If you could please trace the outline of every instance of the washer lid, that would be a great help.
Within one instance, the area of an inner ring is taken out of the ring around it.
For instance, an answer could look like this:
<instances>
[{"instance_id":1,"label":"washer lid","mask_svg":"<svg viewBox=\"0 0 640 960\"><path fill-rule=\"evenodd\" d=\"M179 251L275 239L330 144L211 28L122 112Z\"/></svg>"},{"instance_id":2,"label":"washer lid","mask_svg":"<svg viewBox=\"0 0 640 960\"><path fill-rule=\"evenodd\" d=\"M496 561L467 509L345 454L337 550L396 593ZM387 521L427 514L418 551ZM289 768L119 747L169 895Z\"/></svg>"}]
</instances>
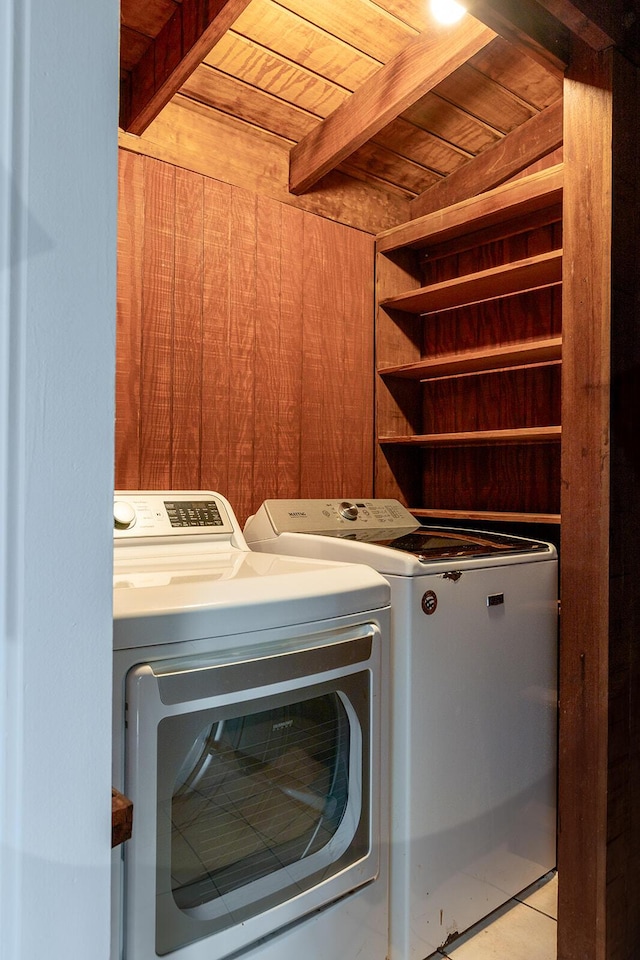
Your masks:
<instances>
[{"instance_id":1,"label":"washer lid","mask_svg":"<svg viewBox=\"0 0 640 960\"><path fill-rule=\"evenodd\" d=\"M444 564L462 568L541 560L556 559L557 553L553 545L516 536L457 528L423 526L397 500L267 500L245 524L244 535L249 546L256 551L369 564L384 575L417 576L432 572L441 572Z\"/></svg>"},{"instance_id":2,"label":"washer lid","mask_svg":"<svg viewBox=\"0 0 640 960\"><path fill-rule=\"evenodd\" d=\"M114 569L114 645L116 649L245 633L283 626L321 621L383 608L390 604L389 584L371 568L356 564L233 551L208 557L199 553L191 557L132 558L130 562L117 562Z\"/></svg>"},{"instance_id":3,"label":"washer lid","mask_svg":"<svg viewBox=\"0 0 640 960\"><path fill-rule=\"evenodd\" d=\"M496 533L488 533L451 528L421 527L415 531L390 540L378 540L379 544L411 554L423 563L439 560L492 557L514 554L549 552L549 544Z\"/></svg>"}]
</instances>

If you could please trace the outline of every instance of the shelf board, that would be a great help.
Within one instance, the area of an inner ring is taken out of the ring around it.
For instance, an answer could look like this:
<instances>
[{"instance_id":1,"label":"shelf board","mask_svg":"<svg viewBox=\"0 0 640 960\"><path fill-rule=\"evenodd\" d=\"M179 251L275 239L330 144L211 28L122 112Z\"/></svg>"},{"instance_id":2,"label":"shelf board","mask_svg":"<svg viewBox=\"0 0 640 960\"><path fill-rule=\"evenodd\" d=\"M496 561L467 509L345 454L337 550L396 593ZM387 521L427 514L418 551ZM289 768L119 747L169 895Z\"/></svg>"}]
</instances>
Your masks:
<instances>
[{"instance_id":1,"label":"shelf board","mask_svg":"<svg viewBox=\"0 0 640 960\"><path fill-rule=\"evenodd\" d=\"M377 253L388 253L406 247L418 248L443 242L512 219L520 218L532 212L557 203L562 199L563 177L563 168L561 164L499 186L481 194L380 233L376 239Z\"/></svg>"},{"instance_id":2,"label":"shelf board","mask_svg":"<svg viewBox=\"0 0 640 960\"><path fill-rule=\"evenodd\" d=\"M476 446L496 446L514 444L546 443L561 441L561 426L553 426L518 428L498 430L472 431L465 432L400 436L383 436L378 438L378 442L382 445L389 445L411 447L453 447Z\"/></svg>"},{"instance_id":3,"label":"shelf board","mask_svg":"<svg viewBox=\"0 0 640 960\"><path fill-rule=\"evenodd\" d=\"M522 523L561 524L560 514L514 512L481 511L477 510L443 510L408 507L409 511L417 518L452 519L457 519L476 521L490 521Z\"/></svg>"},{"instance_id":4,"label":"shelf board","mask_svg":"<svg viewBox=\"0 0 640 960\"><path fill-rule=\"evenodd\" d=\"M382 367L377 371L381 376L415 380L427 380L439 377L479 373L495 372L519 366L550 364L561 360L562 352L562 337L555 337L542 340L521 342L480 350L475 349L456 353L443 354L436 358L427 358L408 364Z\"/></svg>"},{"instance_id":5,"label":"shelf board","mask_svg":"<svg viewBox=\"0 0 640 960\"><path fill-rule=\"evenodd\" d=\"M522 293L543 287L560 284L562 279L562 249L553 251L427 286L383 300L380 305L404 312L426 314L502 298L517 293Z\"/></svg>"}]
</instances>

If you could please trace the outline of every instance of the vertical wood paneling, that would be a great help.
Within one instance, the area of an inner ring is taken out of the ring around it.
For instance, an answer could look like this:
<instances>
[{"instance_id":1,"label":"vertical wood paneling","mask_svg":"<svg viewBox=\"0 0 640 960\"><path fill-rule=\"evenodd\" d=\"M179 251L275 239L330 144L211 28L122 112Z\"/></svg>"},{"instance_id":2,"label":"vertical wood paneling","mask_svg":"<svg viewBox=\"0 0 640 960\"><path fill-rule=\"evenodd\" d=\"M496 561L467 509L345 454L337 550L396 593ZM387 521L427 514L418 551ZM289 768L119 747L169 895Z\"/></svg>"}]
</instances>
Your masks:
<instances>
[{"instance_id":1,"label":"vertical wood paneling","mask_svg":"<svg viewBox=\"0 0 640 960\"><path fill-rule=\"evenodd\" d=\"M171 397L171 486L175 489L200 489L201 441L203 265L203 178L180 169L176 171L174 297L173 352L173 383Z\"/></svg>"},{"instance_id":2,"label":"vertical wood paneling","mask_svg":"<svg viewBox=\"0 0 640 960\"><path fill-rule=\"evenodd\" d=\"M319 218L310 218L305 221L303 241L303 359L302 363L303 379L302 414L301 485L302 497L322 497L324 464L323 449L323 434L326 427L322 421L322 413L325 369L323 341L326 333L323 288L325 272L325 253Z\"/></svg>"},{"instance_id":3,"label":"vertical wood paneling","mask_svg":"<svg viewBox=\"0 0 640 960\"><path fill-rule=\"evenodd\" d=\"M342 495L350 497L359 496L371 496L373 491L373 452L374 434L373 419L374 403L373 394L374 374L373 333L371 324L374 308L374 239L361 233L343 231L344 243L342 254L342 280L344 288L345 316L345 329L342 350L344 365L344 397L343 416L346 441L343 446L344 476ZM370 376L362 376L368 368Z\"/></svg>"},{"instance_id":4,"label":"vertical wood paneling","mask_svg":"<svg viewBox=\"0 0 640 960\"><path fill-rule=\"evenodd\" d=\"M116 358L116 485L122 489L138 489L140 485L140 375L142 324L142 267L144 200L144 163L129 153L122 154L119 169L117 275L117 338L118 348Z\"/></svg>"},{"instance_id":5,"label":"vertical wood paneling","mask_svg":"<svg viewBox=\"0 0 640 960\"><path fill-rule=\"evenodd\" d=\"M257 196L234 187L231 194L230 220L229 293L230 298L229 355L230 370L228 411L230 438L228 457L230 478L234 478L235 493L233 505L240 515L246 516L251 507L253 482L255 422L256 330L257 278L256 274L257 252L256 244Z\"/></svg>"},{"instance_id":6,"label":"vertical wood paneling","mask_svg":"<svg viewBox=\"0 0 640 960\"><path fill-rule=\"evenodd\" d=\"M117 400L116 487L201 488L218 490L228 497L242 522L265 498L308 496L365 496L372 491L372 237L284 205L155 161L121 152L120 252Z\"/></svg>"},{"instance_id":7,"label":"vertical wood paneling","mask_svg":"<svg viewBox=\"0 0 640 960\"><path fill-rule=\"evenodd\" d=\"M280 320L279 341L280 345L277 424L278 428L278 474L276 492L277 497L296 498L301 497L301 477L300 464L302 435L303 357L303 263L300 253L303 249L304 215L292 207L283 205L281 229L280 298Z\"/></svg>"},{"instance_id":8,"label":"vertical wood paneling","mask_svg":"<svg viewBox=\"0 0 640 960\"><path fill-rule=\"evenodd\" d=\"M342 239L343 232L339 225L328 221L321 221L319 225L320 244L323 251L323 268L318 280L317 301L320 312L322 336L320 341L323 377L323 394L320 429L331 423L332 428L324 433L324 456L321 464L320 483L323 490L335 491L331 496L339 496L344 487L344 449L352 440L353 425L344 417L345 393L345 355L348 350L348 340L346 326L346 305L345 300L344 255Z\"/></svg>"},{"instance_id":9,"label":"vertical wood paneling","mask_svg":"<svg viewBox=\"0 0 640 960\"><path fill-rule=\"evenodd\" d=\"M204 241L203 308L202 419L201 481L203 488L226 493L230 488L229 462L230 426L228 417L231 373L229 337L230 308L229 293L229 245L231 188L225 184L204 178Z\"/></svg>"},{"instance_id":10,"label":"vertical wood paneling","mask_svg":"<svg viewBox=\"0 0 640 960\"><path fill-rule=\"evenodd\" d=\"M256 331L254 385L255 415L255 433L253 467L253 484L248 509L254 509L277 488L279 468L279 430L278 415L280 380L280 331L282 323L280 305L282 241L281 220L281 204L260 197L257 206L256 237Z\"/></svg>"},{"instance_id":11,"label":"vertical wood paneling","mask_svg":"<svg viewBox=\"0 0 640 960\"><path fill-rule=\"evenodd\" d=\"M175 169L164 164L145 158L144 255L142 266L143 289L142 304L142 342L140 404L140 434L141 438L140 483L143 489L166 489L171 487L171 414L173 347L173 292L175 205Z\"/></svg>"}]
</instances>

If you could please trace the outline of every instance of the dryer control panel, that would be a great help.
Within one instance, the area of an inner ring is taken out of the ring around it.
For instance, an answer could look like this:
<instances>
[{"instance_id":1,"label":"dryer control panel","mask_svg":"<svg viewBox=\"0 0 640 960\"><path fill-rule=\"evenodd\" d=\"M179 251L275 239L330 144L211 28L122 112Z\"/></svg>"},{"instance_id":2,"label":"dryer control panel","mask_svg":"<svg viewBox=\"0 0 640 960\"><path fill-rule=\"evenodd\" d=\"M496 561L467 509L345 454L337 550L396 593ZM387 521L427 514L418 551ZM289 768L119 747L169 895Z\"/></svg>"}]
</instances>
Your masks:
<instances>
[{"instance_id":1,"label":"dryer control panel","mask_svg":"<svg viewBox=\"0 0 640 960\"><path fill-rule=\"evenodd\" d=\"M166 492L128 491L117 491L114 496L114 536L116 540L150 537L209 536L218 534L229 538L239 528L228 503L218 494L207 491L170 491Z\"/></svg>"},{"instance_id":2,"label":"dryer control panel","mask_svg":"<svg viewBox=\"0 0 640 960\"><path fill-rule=\"evenodd\" d=\"M418 529L420 524L399 501L392 499L325 500L321 499L265 500L254 518L250 518L251 528L254 533L257 527L268 527L271 536L286 532L325 535L373 541L398 537Z\"/></svg>"}]
</instances>

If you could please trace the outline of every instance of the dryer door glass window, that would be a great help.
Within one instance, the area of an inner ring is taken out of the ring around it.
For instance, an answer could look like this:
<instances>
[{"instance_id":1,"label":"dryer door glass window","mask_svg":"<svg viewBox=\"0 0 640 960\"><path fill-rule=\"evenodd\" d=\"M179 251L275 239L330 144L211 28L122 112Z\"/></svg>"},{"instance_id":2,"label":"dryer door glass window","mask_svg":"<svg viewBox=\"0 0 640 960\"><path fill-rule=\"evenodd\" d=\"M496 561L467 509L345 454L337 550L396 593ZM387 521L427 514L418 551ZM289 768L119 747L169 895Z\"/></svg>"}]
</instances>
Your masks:
<instances>
[{"instance_id":1,"label":"dryer door glass window","mask_svg":"<svg viewBox=\"0 0 640 960\"><path fill-rule=\"evenodd\" d=\"M187 911L217 899L228 898L241 888L282 871L322 850L336 837L348 809L350 744L349 719L339 694L333 693L238 717L207 722L187 748L185 760L177 775L171 799L171 869L173 897L178 907ZM352 816L339 845L344 849L353 840L356 824Z\"/></svg>"},{"instance_id":2,"label":"dryer door glass window","mask_svg":"<svg viewBox=\"0 0 640 960\"><path fill-rule=\"evenodd\" d=\"M218 933L261 928L263 919L278 913L289 922L325 901L334 882L342 895L349 873L351 890L377 873L377 852L372 848L371 767L371 673L367 668L326 682L304 684L293 690L187 712L175 711L161 719L157 727L156 867L156 952L162 956L188 943Z\"/></svg>"}]
</instances>

